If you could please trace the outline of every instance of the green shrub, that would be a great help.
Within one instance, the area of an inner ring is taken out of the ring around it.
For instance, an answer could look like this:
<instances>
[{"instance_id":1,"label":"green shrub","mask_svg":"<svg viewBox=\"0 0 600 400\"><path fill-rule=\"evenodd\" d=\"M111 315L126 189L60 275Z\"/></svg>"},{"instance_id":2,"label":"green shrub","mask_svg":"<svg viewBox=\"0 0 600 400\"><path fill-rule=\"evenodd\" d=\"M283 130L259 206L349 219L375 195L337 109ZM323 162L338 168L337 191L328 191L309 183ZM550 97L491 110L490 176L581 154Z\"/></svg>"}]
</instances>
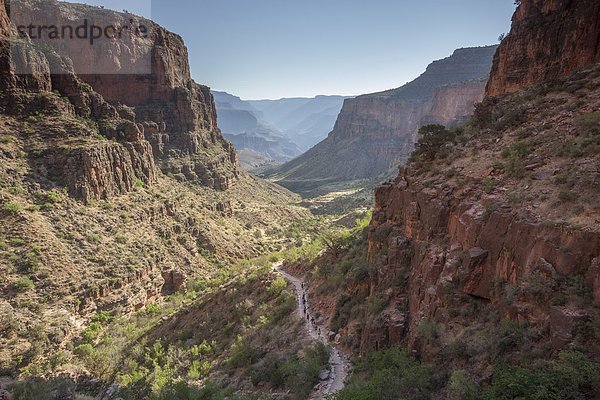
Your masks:
<instances>
[{"instance_id":1,"label":"green shrub","mask_svg":"<svg viewBox=\"0 0 600 400\"><path fill-rule=\"evenodd\" d=\"M447 400L478 400L480 397L480 389L478 385L474 383L464 370L454 370L449 380L448 389Z\"/></svg>"},{"instance_id":2,"label":"green shrub","mask_svg":"<svg viewBox=\"0 0 600 400\"><path fill-rule=\"evenodd\" d=\"M24 292L34 288L35 286L34 282L28 277L21 277L15 284L15 289L20 292Z\"/></svg>"},{"instance_id":3,"label":"green shrub","mask_svg":"<svg viewBox=\"0 0 600 400\"><path fill-rule=\"evenodd\" d=\"M483 189L485 193L489 194L493 192L497 185L497 181L492 178L488 177L485 177L483 183Z\"/></svg>"},{"instance_id":4,"label":"green shrub","mask_svg":"<svg viewBox=\"0 0 600 400\"><path fill-rule=\"evenodd\" d=\"M115 237L115 241L116 243L124 245L128 243L128 240L126 236L124 235L118 235Z\"/></svg>"},{"instance_id":5,"label":"green shrub","mask_svg":"<svg viewBox=\"0 0 600 400\"><path fill-rule=\"evenodd\" d=\"M579 116L575 118L575 123L577 127L580 134L587 135L600 135L600 112L591 112Z\"/></svg>"},{"instance_id":6,"label":"green shrub","mask_svg":"<svg viewBox=\"0 0 600 400\"><path fill-rule=\"evenodd\" d=\"M561 191L560 191L558 196L560 201L565 202L570 202L576 200L577 196L573 193L571 191L563 190Z\"/></svg>"},{"instance_id":7,"label":"green shrub","mask_svg":"<svg viewBox=\"0 0 600 400\"><path fill-rule=\"evenodd\" d=\"M439 338L439 328L437 324L433 321L427 320L422 320L417 327L416 333L418 337L423 338L429 340L433 340Z\"/></svg>"},{"instance_id":8,"label":"green shrub","mask_svg":"<svg viewBox=\"0 0 600 400\"><path fill-rule=\"evenodd\" d=\"M340 265L340 271L344 276L347 275L351 268L352 268L353 264L352 260L344 260Z\"/></svg>"},{"instance_id":9,"label":"green shrub","mask_svg":"<svg viewBox=\"0 0 600 400\"><path fill-rule=\"evenodd\" d=\"M86 234L86 239L91 243L95 244L99 244L101 241L101 237L97 234L90 232Z\"/></svg>"},{"instance_id":10,"label":"green shrub","mask_svg":"<svg viewBox=\"0 0 600 400\"><path fill-rule=\"evenodd\" d=\"M523 159L529 152L528 147L522 142L518 141L507 148L503 150L501 154L503 158L507 159L504 169L509 177L523 178L525 174L525 171L523 163Z\"/></svg>"},{"instance_id":11,"label":"green shrub","mask_svg":"<svg viewBox=\"0 0 600 400\"><path fill-rule=\"evenodd\" d=\"M288 360L279 367L279 372L283 376L284 386L294 394L294 398L299 400L308 398L314 387L319 381L319 375L322 370L327 369L330 351L324 344L319 342L314 346L309 348L304 351L304 357L299 358L295 358Z\"/></svg>"},{"instance_id":12,"label":"green shrub","mask_svg":"<svg viewBox=\"0 0 600 400\"><path fill-rule=\"evenodd\" d=\"M500 365L495 368L492 383L485 392L483 398L487 400L520 399L543 399L580 400L596 398L600 395L600 363L592 361L582 353L569 351L560 353L559 359L553 362L540 364L530 369L522 367L509 365Z\"/></svg>"},{"instance_id":13,"label":"green shrub","mask_svg":"<svg viewBox=\"0 0 600 400\"><path fill-rule=\"evenodd\" d=\"M2 207L3 210L10 213L19 213L22 209L22 208L19 204L11 202L7 202L9 203L5 203Z\"/></svg>"},{"instance_id":14,"label":"green shrub","mask_svg":"<svg viewBox=\"0 0 600 400\"><path fill-rule=\"evenodd\" d=\"M336 395L336 400L398 399L427 400L431 399L436 391L441 388L443 381L432 366L422 364L399 349L389 349L370 353L357 364L348 385Z\"/></svg>"},{"instance_id":15,"label":"green shrub","mask_svg":"<svg viewBox=\"0 0 600 400\"><path fill-rule=\"evenodd\" d=\"M136 178L135 177L134 182L135 187L139 188L143 188L146 187L146 183L142 180L140 178Z\"/></svg>"},{"instance_id":16,"label":"green shrub","mask_svg":"<svg viewBox=\"0 0 600 400\"><path fill-rule=\"evenodd\" d=\"M258 349L242 341L239 341L232 346L232 351L231 355L228 360L229 365L235 368L247 368L251 366L258 361L262 357L263 353Z\"/></svg>"},{"instance_id":17,"label":"green shrub","mask_svg":"<svg viewBox=\"0 0 600 400\"><path fill-rule=\"evenodd\" d=\"M202 362L198 360L194 360L190 366L189 366L187 375L189 379L196 380L200 379L202 377L206 376L210 373L211 367L210 362L206 360Z\"/></svg>"},{"instance_id":18,"label":"green shrub","mask_svg":"<svg viewBox=\"0 0 600 400\"><path fill-rule=\"evenodd\" d=\"M102 325L98 322L92 322L81 334L82 340L87 343L92 343L96 341L99 337L102 332Z\"/></svg>"},{"instance_id":19,"label":"green shrub","mask_svg":"<svg viewBox=\"0 0 600 400\"><path fill-rule=\"evenodd\" d=\"M526 332L524 327L515 321L505 319L501 321L499 328L494 331L493 335L496 340L497 350L498 354L501 355L513 351L518 351L526 337Z\"/></svg>"},{"instance_id":20,"label":"green shrub","mask_svg":"<svg viewBox=\"0 0 600 400\"><path fill-rule=\"evenodd\" d=\"M44 204L42 205L50 204L54 205L59 203L61 202L61 198L58 192L54 191L48 191L41 194L40 194L36 196L37 198L38 204Z\"/></svg>"},{"instance_id":21,"label":"green shrub","mask_svg":"<svg viewBox=\"0 0 600 400\"><path fill-rule=\"evenodd\" d=\"M27 251L21 256L20 260L19 265L22 271L23 272L31 274L37 272L40 268L42 264L36 252L34 251Z\"/></svg>"},{"instance_id":22,"label":"green shrub","mask_svg":"<svg viewBox=\"0 0 600 400\"><path fill-rule=\"evenodd\" d=\"M76 386L75 382L61 378L55 378L47 380L40 378L31 378L10 385L9 390L12 394L15 400L52 400L56 399L58 394L62 393L63 394L73 392Z\"/></svg>"},{"instance_id":23,"label":"green shrub","mask_svg":"<svg viewBox=\"0 0 600 400\"><path fill-rule=\"evenodd\" d=\"M374 315L378 315L379 314L387 307L389 303L389 299L378 297L374 297L369 305L369 312Z\"/></svg>"},{"instance_id":24,"label":"green shrub","mask_svg":"<svg viewBox=\"0 0 600 400\"><path fill-rule=\"evenodd\" d=\"M279 296L283 290L287 287L287 282L284 278L280 277L278 277L274 280L273 280L268 289L269 294L276 296Z\"/></svg>"}]
</instances>

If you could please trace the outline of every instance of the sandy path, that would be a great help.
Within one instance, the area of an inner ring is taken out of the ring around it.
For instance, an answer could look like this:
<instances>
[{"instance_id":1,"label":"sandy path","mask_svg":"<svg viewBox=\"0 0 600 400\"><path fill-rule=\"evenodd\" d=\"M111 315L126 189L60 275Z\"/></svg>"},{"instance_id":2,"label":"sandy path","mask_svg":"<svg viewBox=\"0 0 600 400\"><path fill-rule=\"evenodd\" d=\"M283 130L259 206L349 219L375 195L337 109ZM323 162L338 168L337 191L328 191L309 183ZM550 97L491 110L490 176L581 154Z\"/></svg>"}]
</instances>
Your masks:
<instances>
[{"instance_id":1,"label":"sandy path","mask_svg":"<svg viewBox=\"0 0 600 400\"><path fill-rule=\"evenodd\" d=\"M351 364L348 358L334 346L329 343L327 337L328 330L323 326L311 322L312 317L308 295L304 289L302 280L280 269L282 262L274 264L274 267L281 275L286 280L293 285L297 294L298 306L297 310L299 317L305 321L308 332L312 339L331 346L332 349L329 362L330 366L330 372L329 377L325 384L321 386L319 393L311 398L323 398L328 395L334 394L344 388L346 379L351 368ZM308 313L309 319L306 318L305 309L305 303Z\"/></svg>"}]
</instances>

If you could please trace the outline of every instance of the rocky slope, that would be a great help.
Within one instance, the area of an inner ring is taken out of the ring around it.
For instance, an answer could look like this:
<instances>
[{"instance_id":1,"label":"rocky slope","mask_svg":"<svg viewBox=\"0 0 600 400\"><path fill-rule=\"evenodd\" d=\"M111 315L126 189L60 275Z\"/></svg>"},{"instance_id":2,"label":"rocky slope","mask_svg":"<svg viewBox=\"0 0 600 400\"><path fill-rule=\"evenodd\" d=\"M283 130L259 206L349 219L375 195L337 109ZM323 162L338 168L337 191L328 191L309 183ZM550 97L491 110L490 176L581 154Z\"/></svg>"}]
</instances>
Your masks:
<instances>
[{"instance_id":1,"label":"rocky slope","mask_svg":"<svg viewBox=\"0 0 600 400\"><path fill-rule=\"evenodd\" d=\"M589 2L549 2L523 1L517 11L510 37L517 41L518 33L532 33L519 38L519 45L530 50L531 62L523 65L507 40L498 53L490 83L500 93L515 91L505 71L531 68L551 80L503 96L486 98L463 129L419 142L411 160L396 179L377 188L374 214L366 237L344 254L330 254L314 265L312 295L320 298L319 311L330 321L334 339L358 354L398 345L447 375L463 374L462 391L496 393L489 398L526 398L536 391L557 393L569 381L567 369L557 373L547 382L534 381L572 356L576 365L586 365L595 381L600 373L600 336L598 326L600 315L600 169L600 65L589 62L573 75L570 70L556 71L545 55L546 42L537 39L547 35L560 44L577 34L578 22L559 30L545 21L567 21ZM572 386L558 397L598 398L600 387L583 382ZM557 59L573 60L572 48L564 46ZM451 393L457 383L452 377L443 393ZM589 34L598 38L600 28ZM508 82L506 87L495 86L500 82ZM572 376L585 376L580 370Z\"/></svg>"},{"instance_id":2,"label":"rocky slope","mask_svg":"<svg viewBox=\"0 0 600 400\"><path fill-rule=\"evenodd\" d=\"M294 190L311 185L321 185L328 182L380 177L384 176L406 161L417 138L418 128L425 122L437 120L448 124L462 120L472 112L472 106L483 98L485 81L490 69L495 46L479 48L458 49L451 57L432 63L420 77L400 88L346 100L333 130L325 140L300 157L270 172L269 176L283 185ZM443 86L463 83L450 90L442 90ZM444 95L461 95L459 99L443 99Z\"/></svg>"},{"instance_id":3,"label":"rocky slope","mask_svg":"<svg viewBox=\"0 0 600 400\"><path fill-rule=\"evenodd\" d=\"M213 99L208 88L195 84L190 78L182 39L156 26L149 45L153 55L153 74L149 76L123 75L77 75L77 62L46 47L42 53L31 43L21 40L11 53L10 43L16 33L7 17L5 2L0 0L0 310L0 374L13 376L28 370L34 374L55 373L54 357L58 351L72 351L74 340L100 310L114 316L132 313L154 302L161 303L167 295L186 288L186 282L198 276L212 276L225 263L279 249L286 243L276 234L307 213L292 204L298 199L282 188L263 182L238 171L235 151L218 130ZM110 11L63 3L26 1L32 17L41 19L43 13L59 12L58 18L69 18L88 12L98 19L119 20L126 16ZM114 58L109 65L119 65Z\"/></svg>"},{"instance_id":4,"label":"rocky slope","mask_svg":"<svg viewBox=\"0 0 600 400\"><path fill-rule=\"evenodd\" d=\"M486 91L487 96L495 96L512 92L536 83L553 80L570 74L583 67L597 61L600 54L600 41L598 35L600 28L600 4L592 0L579 1L553 0L549 1L538 0L534 1L523 1L513 16L513 24L510 34L504 39L494 60L493 72Z\"/></svg>"}]
</instances>

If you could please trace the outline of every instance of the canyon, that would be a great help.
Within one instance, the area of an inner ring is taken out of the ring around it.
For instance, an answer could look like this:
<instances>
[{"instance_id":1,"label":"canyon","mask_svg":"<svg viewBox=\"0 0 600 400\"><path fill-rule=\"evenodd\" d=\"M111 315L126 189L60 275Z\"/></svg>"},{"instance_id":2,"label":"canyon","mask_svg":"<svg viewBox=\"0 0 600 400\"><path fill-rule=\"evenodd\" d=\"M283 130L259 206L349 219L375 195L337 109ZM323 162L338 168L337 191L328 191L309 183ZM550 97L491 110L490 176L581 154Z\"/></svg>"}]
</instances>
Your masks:
<instances>
[{"instance_id":1,"label":"canyon","mask_svg":"<svg viewBox=\"0 0 600 400\"><path fill-rule=\"evenodd\" d=\"M242 167L257 173L295 158L325 138L334 125L345 98L341 96L317 96L313 98L284 98L276 100L253 100L245 101L236 96L223 92L214 91L219 119L219 126L227 139L233 143L238 151Z\"/></svg>"},{"instance_id":2,"label":"canyon","mask_svg":"<svg viewBox=\"0 0 600 400\"><path fill-rule=\"evenodd\" d=\"M397 167L407 160L418 137L418 128L424 124L436 122L452 125L462 122L472 113L474 104L482 100L496 45L479 48L457 49L452 56L432 63L420 77L402 87L379 93L364 95L345 100L333 130L325 140L301 156L266 173L269 178L290 189L300 191L335 182L365 179L383 179L395 173Z\"/></svg>"},{"instance_id":3,"label":"canyon","mask_svg":"<svg viewBox=\"0 0 600 400\"><path fill-rule=\"evenodd\" d=\"M598 167L599 98L600 69L593 54L597 42L582 40L575 46L567 45L576 37L598 38L600 16L595 2L545 2L523 0L516 11L511 32L497 50L484 101L475 106L475 112L466 125L454 133L445 129L444 136L420 138L408 163L400 169L398 176L375 188L375 204L370 226L348 245L351 251L325 253L320 260L288 266L297 274L306 274L311 280L309 292L318 302L318 311L330 325L335 342L355 354L366 356L380 349L401 348L437 370L452 371L471 384L469 393L497 393L490 396L529 396L538 389L524 389L539 370L552 371L570 351L581 357L580 366L591 361L594 379L598 376L599 337L592 328L598 322L600 244ZM520 387L507 388L508 370L531 375L521 380L513 377ZM585 384L577 388L580 398L596 398L597 388ZM372 387L358 380L355 393ZM592 45L575 54L575 48ZM562 391L559 385L547 391Z\"/></svg>"},{"instance_id":4,"label":"canyon","mask_svg":"<svg viewBox=\"0 0 600 400\"><path fill-rule=\"evenodd\" d=\"M0 399L70 400L75 399L322 398L326 392L336 399L419 398L423 399L598 398L600 389L600 71L598 60L600 8L591 0L523 0L518 3L510 33L496 46L457 49L450 57L433 62L421 76L399 88L353 98L329 97L252 101L213 91L191 79L188 51L180 36L131 13L47 0L10 1L11 17L42 23L49 14L63 24L74 24L86 15L105 25L130 21L150 27L149 35L99 47L71 44L59 51L18 37L5 0L0 2ZM310 208L317 202L327 203L329 192L312 202L293 193L328 192L327 187L368 181L377 183L369 211L346 191L347 208ZM276 185L248 173L241 166L254 168L290 158L314 144L305 154L265 173Z\"/></svg>"}]
</instances>

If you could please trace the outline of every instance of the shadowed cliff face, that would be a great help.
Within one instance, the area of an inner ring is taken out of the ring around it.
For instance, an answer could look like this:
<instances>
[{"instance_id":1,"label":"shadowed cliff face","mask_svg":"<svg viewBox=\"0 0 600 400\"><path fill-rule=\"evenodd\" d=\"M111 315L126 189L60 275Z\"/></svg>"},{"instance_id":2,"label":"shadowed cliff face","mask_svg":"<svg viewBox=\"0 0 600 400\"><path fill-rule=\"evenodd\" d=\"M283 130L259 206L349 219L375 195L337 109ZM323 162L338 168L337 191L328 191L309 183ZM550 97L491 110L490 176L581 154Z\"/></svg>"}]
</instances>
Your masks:
<instances>
[{"instance_id":1,"label":"shadowed cliff face","mask_svg":"<svg viewBox=\"0 0 600 400\"><path fill-rule=\"evenodd\" d=\"M451 57L432 63L420 77L400 88L346 100L333 130L326 139L300 157L273 171L272 176L289 189L316 180L321 182L383 177L405 162L410 154L417 139L419 126L433 122L449 124L463 121L473 112L474 104L482 100L487 78L496 46L478 48L458 49Z\"/></svg>"},{"instance_id":2,"label":"shadowed cliff face","mask_svg":"<svg viewBox=\"0 0 600 400\"><path fill-rule=\"evenodd\" d=\"M11 16L14 21L28 21L39 26L47 25L49 21L59 26L76 26L84 19L93 20L97 26L119 26L125 23L148 27L148 36L124 36L123 41L106 41L93 46L83 40L64 40L56 51L46 49L44 55L26 46L17 46L18 54L12 58L35 70L29 75L3 74L3 81L11 81L6 86L20 87L34 92L55 90L75 104L75 112L81 117L102 120L124 119L128 122L112 124L107 136L136 136L135 140L148 141L151 146L141 145L134 146L144 154L132 154L133 160L145 160L140 170L153 171L144 174L143 182L150 183L154 174L153 157L164 172L220 190L231 188L239 175L237 157L233 146L223 138L217 127L214 101L208 87L197 84L191 79L186 48L181 38L148 20L135 16L83 5L62 3L54 1L20 0L11 3ZM114 182L105 182L110 188L130 188L135 177L121 178ZM108 158L104 155L93 156L88 160L124 160L116 151ZM112 194L113 190L105 191L101 185L92 192ZM8 104L15 109L13 98ZM112 176L111 171L99 175ZM117 113L113 104L121 107ZM2 71L12 69L8 64ZM75 190L78 195L87 191ZM24 84L16 85L20 79ZM116 161L112 165L121 165ZM124 167L123 171L132 170Z\"/></svg>"},{"instance_id":3,"label":"shadowed cliff face","mask_svg":"<svg viewBox=\"0 0 600 400\"><path fill-rule=\"evenodd\" d=\"M539 82L549 81L572 74L573 72L598 60L600 53L600 2L593 0L523 0L514 15L511 31L502 43L495 57L492 71L486 92L486 96L496 96L512 92Z\"/></svg>"}]
</instances>

